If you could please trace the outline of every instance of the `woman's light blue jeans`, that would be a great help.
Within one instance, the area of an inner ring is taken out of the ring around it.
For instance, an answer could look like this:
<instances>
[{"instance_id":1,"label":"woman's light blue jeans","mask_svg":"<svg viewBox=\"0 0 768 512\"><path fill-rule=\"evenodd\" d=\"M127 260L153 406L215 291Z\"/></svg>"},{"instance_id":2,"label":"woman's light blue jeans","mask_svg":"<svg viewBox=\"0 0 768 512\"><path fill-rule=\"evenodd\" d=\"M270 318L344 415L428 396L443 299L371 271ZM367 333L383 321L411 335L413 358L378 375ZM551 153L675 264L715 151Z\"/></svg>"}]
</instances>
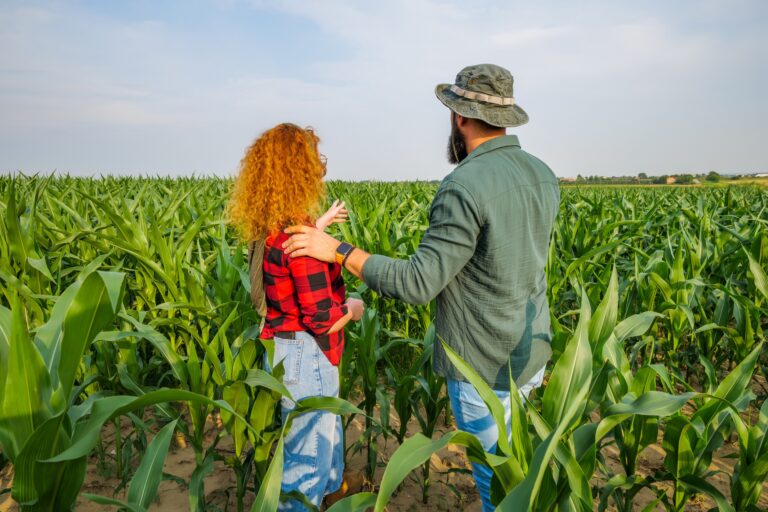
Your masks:
<instances>
[{"instance_id":1,"label":"woman's light blue jeans","mask_svg":"<svg viewBox=\"0 0 768 512\"><path fill-rule=\"evenodd\" d=\"M344 453L342 423L340 416L327 412L309 412L296 417L284 441L284 463L282 489L284 493L300 491L316 506L320 506L324 496L338 490L342 484L344 465ZM274 360L275 364L282 361L285 369L283 382L296 400L313 396L339 397L339 377L338 368L332 365L320 349L312 336L305 332L297 332L295 340L281 339L276 332ZM306 511L306 507L296 499L280 503L279 511ZM284 397L281 404L283 422L296 403Z\"/></svg>"},{"instance_id":2,"label":"woman's light blue jeans","mask_svg":"<svg viewBox=\"0 0 768 512\"><path fill-rule=\"evenodd\" d=\"M471 383L448 379L447 387L453 413L458 429L475 435L478 439L486 452L495 453L498 440L498 430L489 410ZM492 470L485 465L472 463L472 470L476 485L481 498L483 512L492 512L495 507L491 504L490 493ZM511 404L509 391L493 390L504 406L507 431L511 431ZM519 388L519 394L523 397L527 397L533 389L541 385L544 374L543 367L530 381Z\"/></svg>"}]
</instances>

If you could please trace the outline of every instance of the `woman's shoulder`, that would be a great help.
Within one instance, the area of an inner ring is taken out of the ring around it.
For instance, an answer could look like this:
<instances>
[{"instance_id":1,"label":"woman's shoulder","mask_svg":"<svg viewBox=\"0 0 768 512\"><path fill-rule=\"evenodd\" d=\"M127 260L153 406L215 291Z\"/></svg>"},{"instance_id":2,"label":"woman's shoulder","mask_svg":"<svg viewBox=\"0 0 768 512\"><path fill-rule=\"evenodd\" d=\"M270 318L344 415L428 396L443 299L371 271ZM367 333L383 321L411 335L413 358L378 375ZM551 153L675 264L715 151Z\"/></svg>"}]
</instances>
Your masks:
<instances>
[{"instance_id":1,"label":"woman's shoulder","mask_svg":"<svg viewBox=\"0 0 768 512\"><path fill-rule=\"evenodd\" d=\"M286 266L285 259L285 254L282 245L288 238L282 231L278 231L267 236L264 245L264 252L265 270L271 269L276 271L277 267L282 267Z\"/></svg>"},{"instance_id":2,"label":"woman's shoulder","mask_svg":"<svg viewBox=\"0 0 768 512\"><path fill-rule=\"evenodd\" d=\"M269 247L274 247L282 250L282 244L288 240L289 236L282 230L278 230L268 235L265 241L265 245Z\"/></svg>"},{"instance_id":3,"label":"woman's shoulder","mask_svg":"<svg viewBox=\"0 0 768 512\"><path fill-rule=\"evenodd\" d=\"M267 236L265 243L267 247L274 247L282 251L282 244L287 241L291 236L285 233L284 229L280 229L274 231ZM304 225L314 227L314 225L307 221Z\"/></svg>"}]
</instances>

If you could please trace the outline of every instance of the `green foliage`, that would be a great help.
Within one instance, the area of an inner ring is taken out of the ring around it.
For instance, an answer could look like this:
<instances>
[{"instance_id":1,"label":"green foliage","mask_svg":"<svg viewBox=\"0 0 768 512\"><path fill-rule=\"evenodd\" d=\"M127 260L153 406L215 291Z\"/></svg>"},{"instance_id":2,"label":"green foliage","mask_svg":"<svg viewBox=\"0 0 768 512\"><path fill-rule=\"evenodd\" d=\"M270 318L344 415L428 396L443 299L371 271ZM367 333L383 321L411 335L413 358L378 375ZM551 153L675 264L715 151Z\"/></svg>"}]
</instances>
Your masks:
<instances>
[{"instance_id":1,"label":"green foliage","mask_svg":"<svg viewBox=\"0 0 768 512\"><path fill-rule=\"evenodd\" d=\"M464 446L470 459L488 464L494 470L493 497L502 510L516 510L525 502L531 510L631 510L638 492L650 488L662 508L681 510L702 494L721 510L756 510L768 473L765 404L758 414L750 385L755 370L768 374L764 345L768 296L768 196L761 188L721 187L565 187L547 263L554 355L547 386L528 402L512 391L513 426L509 432L494 393L453 353L454 362L486 399L503 434L496 454L485 454L471 435L456 431L434 440L439 419L450 417L444 379L431 370L431 353L439 339L432 322L434 306L411 306L380 295L351 280L347 284L369 304L364 320L348 330L348 346L341 367L342 399L360 395L360 410L343 400L301 400L297 413L320 409L362 418L367 426L359 447L367 450L368 477L382 463L375 441L383 435L401 444L385 470L378 495L363 493L338 502L331 510L383 509L401 481L418 468L425 503L430 491L429 455L451 443ZM140 461L130 450L117 457L119 477L128 485L126 499L88 497L130 510L145 510L157 490L168 439L175 434L187 440L195 453L195 469L188 483L191 510L211 509L203 482L221 456L217 444L231 436L235 452L222 460L236 475L237 509L275 510L279 496L282 440L287 427L275 413L286 392L279 364L270 375L261 368L270 343L257 339L260 320L250 305L245 247L222 222L229 181L214 179L20 177L0 179L0 448L15 470L13 496L25 510L70 510L82 486L86 458L100 443L102 425L132 414L134 432L117 434L116 449L144 438L155 425L167 424L147 446ZM346 200L352 215L334 234L369 251L397 258L412 256L427 226L434 183L332 183L328 184L329 197ZM728 495L710 486L711 461L734 434L740 451ZM661 439L665 467L643 477L638 473L642 451ZM609 444L619 452L620 470L608 469L601 454ZM220 414L223 426L212 441L204 436L207 420ZM421 433L408 438L407 422L417 423ZM400 421L390 425L390 408Z\"/></svg>"},{"instance_id":2,"label":"green foliage","mask_svg":"<svg viewBox=\"0 0 768 512\"><path fill-rule=\"evenodd\" d=\"M85 475L85 455L62 464L50 464L45 461L67 449L72 445L73 416L70 410L73 386L85 346L113 319L121 303L123 291L123 274L107 272L91 272L83 275L65 292L48 322L40 328L34 340L29 334L25 309L18 298L12 299L12 310L3 312L4 332L8 333L3 343L8 354L7 365L3 365L0 381L4 386L0 401L0 443L15 467L16 476L13 487L13 498L26 510L69 510L73 505Z\"/></svg>"}]
</instances>

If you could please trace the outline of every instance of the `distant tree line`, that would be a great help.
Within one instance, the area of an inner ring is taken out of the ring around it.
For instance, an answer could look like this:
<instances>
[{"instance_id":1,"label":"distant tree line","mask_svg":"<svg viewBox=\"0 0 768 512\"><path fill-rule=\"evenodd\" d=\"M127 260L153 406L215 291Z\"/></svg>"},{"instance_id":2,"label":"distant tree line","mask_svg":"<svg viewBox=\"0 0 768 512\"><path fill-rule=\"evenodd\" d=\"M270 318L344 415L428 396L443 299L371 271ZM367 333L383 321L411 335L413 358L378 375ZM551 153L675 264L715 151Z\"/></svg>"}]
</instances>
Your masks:
<instances>
[{"instance_id":1,"label":"distant tree line","mask_svg":"<svg viewBox=\"0 0 768 512\"><path fill-rule=\"evenodd\" d=\"M582 176L580 173L575 179L571 178L561 179L564 183L587 184L613 184L617 185L638 184L678 184L682 185L706 182L714 183L724 180L738 179L742 176L728 176L724 177L713 170L708 173L694 174L668 174L657 176L649 176L644 171L635 176L615 176L611 177L603 176Z\"/></svg>"}]
</instances>

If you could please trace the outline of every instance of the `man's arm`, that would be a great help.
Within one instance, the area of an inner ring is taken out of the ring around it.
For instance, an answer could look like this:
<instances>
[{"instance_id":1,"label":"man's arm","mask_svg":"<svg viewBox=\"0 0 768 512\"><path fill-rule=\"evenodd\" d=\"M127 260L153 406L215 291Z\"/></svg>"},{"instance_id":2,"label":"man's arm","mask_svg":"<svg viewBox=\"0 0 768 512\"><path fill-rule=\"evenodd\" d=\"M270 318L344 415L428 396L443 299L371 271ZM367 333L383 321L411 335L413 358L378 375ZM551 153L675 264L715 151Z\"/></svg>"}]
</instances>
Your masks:
<instances>
[{"instance_id":1,"label":"man's arm","mask_svg":"<svg viewBox=\"0 0 768 512\"><path fill-rule=\"evenodd\" d=\"M287 228L285 232L292 235L290 239L283 244L284 252L292 258L307 256L330 263L335 262L336 251L340 242L322 231L309 226L298 225ZM358 279L363 279L363 267L371 255L361 249L356 247L349 255L345 263L344 267Z\"/></svg>"},{"instance_id":2,"label":"man's arm","mask_svg":"<svg viewBox=\"0 0 768 512\"><path fill-rule=\"evenodd\" d=\"M479 210L474 200L463 186L452 182L442 184L435 197L430 213L430 225L414 255L408 260L398 260L379 255L371 255L357 248L348 256L345 266L353 275L364 280L371 288L386 295L414 304L426 303L433 299L467 263L474 253L482 222ZM328 262L333 262L340 242L314 228L303 226L292 226L285 231L293 235L284 245L285 252L293 257L306 255Z\"/></svg>"},{"instance_id":3,"label":"man's arm","mask_svg":"<svg viewBox=\"0 0 768 512\"><path fill-rule=\"evenodd\" d=\"M370 254L359 248L355 248L346 260L344 267L353 275L359 279L363 280L363 269L365 264L371 256Z\"/></svg>"}]
</instances>

